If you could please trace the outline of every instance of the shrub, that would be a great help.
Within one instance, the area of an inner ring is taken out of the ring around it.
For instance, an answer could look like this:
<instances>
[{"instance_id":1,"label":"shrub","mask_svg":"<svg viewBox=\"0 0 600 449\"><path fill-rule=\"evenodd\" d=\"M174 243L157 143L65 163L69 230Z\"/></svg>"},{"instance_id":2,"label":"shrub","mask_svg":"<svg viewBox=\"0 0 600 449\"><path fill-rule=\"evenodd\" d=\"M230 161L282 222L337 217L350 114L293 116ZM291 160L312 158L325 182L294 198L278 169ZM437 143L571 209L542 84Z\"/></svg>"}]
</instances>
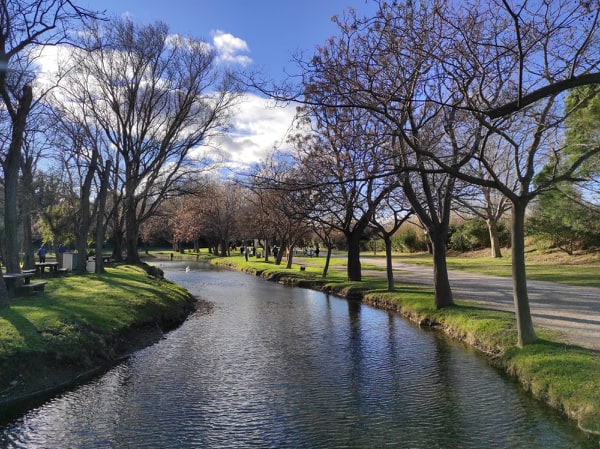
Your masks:
<instances>
[{"instance_id":1,"label":"shrub","mask_svg":"<svg viewBox=\"0 0 600 449\"><path fill-rule=\"evenodd\" d=\"M470 251L487 248L491 245L487 224L484 219L475 218L456 225L452 225L450 229L449 248L453 250L461 252ZM508 230L505 222L499 221L497 225L500 243L503 246L507 245L510 239Z\"/></svg>"},{"instance_id":2,"label":"shrub","mask_svg":"<svg viewBox=\"0 0 600 449\"><path fill-rule=\"evenodd\" d=\"M392 245L394 250L402 252L409 252L409 253L425 251L427 250L427 244L424 238L420 237L416 229L414 228L406 228L402 229L392 237Z\"/></svg>"}]
</instances>

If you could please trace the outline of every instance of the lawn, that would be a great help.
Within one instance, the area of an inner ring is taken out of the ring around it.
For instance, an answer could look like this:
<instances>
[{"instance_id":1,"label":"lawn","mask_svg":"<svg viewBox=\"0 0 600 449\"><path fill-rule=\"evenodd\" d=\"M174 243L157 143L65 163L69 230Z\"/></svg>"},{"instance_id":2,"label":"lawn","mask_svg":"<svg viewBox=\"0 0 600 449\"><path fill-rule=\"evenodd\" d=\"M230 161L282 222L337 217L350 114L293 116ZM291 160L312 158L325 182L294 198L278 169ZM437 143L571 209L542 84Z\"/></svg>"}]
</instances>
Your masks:
<instances>
[{"instance_id":1,"label":"lawn","mask_svg":"<svg viewBox=\"0 0 600 449\"><path fill-rule=\"evenodd\" d=\"M9 397L16 388L28 392L28 384L37 377L53 377L53 370L84 370L116 357L115 349L128 334L148 326L172 326L184 319L191 306L189 295L185 290L172 283L151 277L142 268L124 265L107 269L105 274L71 275L64 277L48 278L45 291L34 296L12 299L9 308L0 309L0 396Z\"/></svg>"}]
</instances>

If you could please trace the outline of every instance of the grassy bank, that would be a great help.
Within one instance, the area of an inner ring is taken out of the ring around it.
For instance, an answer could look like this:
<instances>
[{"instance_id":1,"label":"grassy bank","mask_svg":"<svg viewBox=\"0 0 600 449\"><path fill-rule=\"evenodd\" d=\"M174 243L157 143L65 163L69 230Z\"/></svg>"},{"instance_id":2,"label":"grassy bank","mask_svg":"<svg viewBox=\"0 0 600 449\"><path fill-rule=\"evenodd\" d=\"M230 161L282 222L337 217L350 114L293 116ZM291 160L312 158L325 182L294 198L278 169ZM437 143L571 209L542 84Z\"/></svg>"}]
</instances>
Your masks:
<instances>
[{"instance_id":1,"label":"grassy bank","mask_svg":"<svg viewBox=\"0 0 600 449\"><path fill-rule=\"evenodd\" d=\"M114 268L107 268L104 275L89 274L84 276L73 275L49 279L44 293L29 297L13 299L9 308L0 310L0 402L9 402L17 398L53 388L84 372L110 362L132 349L148 343L147 338L149 334L160 335L160 329L168 329L181 322L193 307L193 302L185 290L167 281L148 276L142 268L131 266L119 266Z\"/></svg>"},{"instance_id":2,"label":"grassy bank","mask_svg":"<svg viewBox=\"0 0 600 449\"><path fill-rule=\"evenodd\" d=\"M514 314L477 307L471 302L456 300L456 306L438 311L434 308L433 293L431 288L409 284L396 283L396 292L386 292L387 284L384 276L363 276L363 282L347 282L344 269L331 269L325 281L321 277L323 259L296 259L300 264L295 264L292 269L286 271L285 266L276 266L271 262L253 258L246 262L242 256L233 257L212 259L212 263L224 265L271 279L319 289L339 296L360 298L364 302L380 308L396 311L418 323L425 324L434 324L457 339L463 341L487 354L491 363L513 377L536 398L559 410L586 432L596 436L600 435L600 355L591 351L562 343L550 333L541 329L536 329L539 339L537 343L521 349L516 347L517 333ZM343 267L345 260L340 258L332 261L332 267ZM552 267L547 264L544 276L551 276ZM569 279L576 277L577 268L568 274ZM305 270L300 270L300 265L305 265Z\"/></svg>"}]
</instances>

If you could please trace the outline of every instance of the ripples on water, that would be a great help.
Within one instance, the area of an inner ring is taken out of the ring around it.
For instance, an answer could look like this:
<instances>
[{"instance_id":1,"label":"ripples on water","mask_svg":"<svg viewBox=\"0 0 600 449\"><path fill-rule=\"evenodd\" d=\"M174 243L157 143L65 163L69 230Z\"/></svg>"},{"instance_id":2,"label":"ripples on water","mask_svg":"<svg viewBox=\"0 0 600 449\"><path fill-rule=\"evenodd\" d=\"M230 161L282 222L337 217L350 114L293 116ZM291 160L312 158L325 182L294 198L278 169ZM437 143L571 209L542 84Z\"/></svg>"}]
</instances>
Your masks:
<instances>
[{"instance_id":1,"label":"ripples on water","mask_svg":"<svg viewBox=\"0 0 600 449\"><path fill-rule=\"evenodd\" d=\"M235 272L169 270L167 276L214 305L210 313L198 313L156 345L139 352L98 379L54 399L4 427L0 441L5 447L42 448L357 448L585 448L582 436L519 392L517 387L488 367L482 359L435 333L415 328L393 315L308 290L288 288Z\"/></svg>"}]
</instances>

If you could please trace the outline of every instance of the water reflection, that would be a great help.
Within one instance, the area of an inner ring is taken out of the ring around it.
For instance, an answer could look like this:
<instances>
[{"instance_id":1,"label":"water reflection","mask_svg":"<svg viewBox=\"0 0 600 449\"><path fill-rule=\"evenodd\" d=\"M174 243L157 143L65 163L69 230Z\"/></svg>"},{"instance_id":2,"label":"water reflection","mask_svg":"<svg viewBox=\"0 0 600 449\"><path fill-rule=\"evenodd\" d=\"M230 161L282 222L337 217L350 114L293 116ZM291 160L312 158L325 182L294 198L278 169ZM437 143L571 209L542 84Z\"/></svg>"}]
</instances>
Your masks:
<instances>
[{"instance_id":1,"label":"water reflection","mask_svg":"<svg viewBox=\"0 0 600 449\"><path fill-rule=\"evenodd\" d=\"M387 447L410 448L567 448L585 447L586 442L552 413L529 400L512 384L488 367L482 359L435 333L415 328L393 315L312 291L283 287L235 272L203 270L186 273L183 266L175 266L166 274L199 296L214 303L211 314L197 314L157 344L142 351L98 379L40 406L3 428L0 445L8 447L147 448L338 448L368 448Z\"/></svg>"}]
</instances>

